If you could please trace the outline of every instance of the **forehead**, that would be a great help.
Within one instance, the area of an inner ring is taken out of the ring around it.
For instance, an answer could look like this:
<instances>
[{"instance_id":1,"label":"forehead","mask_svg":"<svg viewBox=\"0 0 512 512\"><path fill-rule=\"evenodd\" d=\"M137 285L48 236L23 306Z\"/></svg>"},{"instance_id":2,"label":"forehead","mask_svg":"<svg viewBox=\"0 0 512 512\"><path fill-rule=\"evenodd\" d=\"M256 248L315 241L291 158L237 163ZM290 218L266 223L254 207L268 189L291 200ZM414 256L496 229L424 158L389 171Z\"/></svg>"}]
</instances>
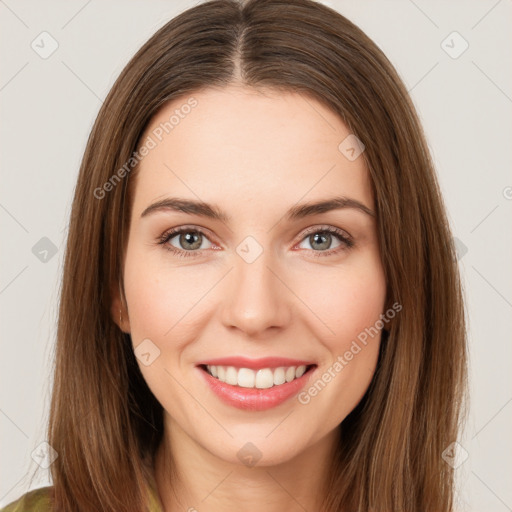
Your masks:
<instances>
[{"instance_id":1,"label":"forehead","mask_svg":"<svg viewBox=\"0 0 512 512\"><path fill-rule=\"evenodd\" d=\"M155 145L140 162L137 174L136 199L152 200L170 194L215 201L244 198L248 201L264 200L292 204L302 198L311 200L328 195L349 195L372 206L371 190L368 173L362 156L351 162L338 147L351 133L338 115L311 97L300 93L271 90L257 90L244 86L232 85L227 87L202 90L169 102L153 117L142 138L143 142L151 138Z\"/></svg>"}]
</instances>

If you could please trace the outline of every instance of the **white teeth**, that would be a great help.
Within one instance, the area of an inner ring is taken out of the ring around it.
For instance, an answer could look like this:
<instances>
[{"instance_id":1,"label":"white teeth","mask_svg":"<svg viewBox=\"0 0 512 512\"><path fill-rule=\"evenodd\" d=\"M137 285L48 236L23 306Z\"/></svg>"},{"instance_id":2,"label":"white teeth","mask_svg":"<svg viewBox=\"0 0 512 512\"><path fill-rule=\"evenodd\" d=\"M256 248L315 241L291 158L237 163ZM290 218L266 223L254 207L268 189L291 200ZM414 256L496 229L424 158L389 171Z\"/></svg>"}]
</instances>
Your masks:
<instances>
[{"instance_id":1,"label":"white teeth","mask_svg":"<svg viewBox=\"0 0 512 512\"><path fill-rule=\"evenodd\" d=\"M250 388L254 388L255 382L255 373L252 369L242 368L238 372L238 385L242 387Z\"/></svg>"},{"instance_id":2,"label":"white teeth","mask_svg":"<svg viewBox=\"0 0 512 512\"><path fill-rule=\"evenodd\" d=\"M302 376L305 372L306 368L307 367L303 365L298 367L297 366L296 373L296 378L298 378Z\"/></svg>"},{"instance_id":3,"label":"white teeth","mask_svg":"<svg viewBox=\"0 0 512 512\"><path fill-rule=\"evenodd\" d=\"M232 366L207 365L207 370L211 375L219 380L228 384L248 388L266 389L276 385L280 385L300 377L306 372L306 365L287 367L279 367L274 369L266 368L260 369L256 371L248 368L236 368Z\"/></svg>"},{"instance_id":4,"label":"white teeth","mask_svg":"<svg viewBox=\"0 0 512 512\"><path fill-rule=\"evenodd\" d=\"M287 382L291 382L295 377L295 373L296 369L295 367L290 367L286 370L285 377Z\"/></svg>"},{"instance_id":5,"label":"white teeth","mask_svg":"<svg viewBox=\"0 0 512 512\"><path fill-rule=\"evenodd\" d=\"M278 385L282 384L286 381L285 376L285 368L283 367L279 367L274 370L274 385Z\"/></svg>"},{"instance_id":6,"label":"white teeth","mask_svg":"<svg viewBox=\"0 0 512 512\"><path fill-rule=\"evenodd\" d=\"M255 384L256 388L260 389L264 389L269 388L273 386L273 375L272 370L267 368L268 369L261 369L257 371Z\"/></svg>"},{"instance_id":7,"label":"white teeth","mask_svg":"<svg viewBox=\"0 0 512 512\"><path fill-rule=\"evenodd\" d=\"M231 385L237 385L238 383L238 373L236 369L231 366L227 368L225 376L225 382Z\"/></svg>"}]
</instances>

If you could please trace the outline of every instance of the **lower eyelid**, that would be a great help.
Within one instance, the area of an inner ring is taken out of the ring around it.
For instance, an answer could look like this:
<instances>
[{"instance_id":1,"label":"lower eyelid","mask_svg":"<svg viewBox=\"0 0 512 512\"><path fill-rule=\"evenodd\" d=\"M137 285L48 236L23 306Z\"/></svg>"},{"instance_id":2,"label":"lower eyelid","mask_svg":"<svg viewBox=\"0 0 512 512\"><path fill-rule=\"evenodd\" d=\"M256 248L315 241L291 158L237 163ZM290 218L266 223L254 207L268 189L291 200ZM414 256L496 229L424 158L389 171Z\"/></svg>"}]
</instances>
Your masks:
<instances>
[{"instance_id":1,"label":"lower eyelid","mask_svg":"<svg viewBox=\"0 0 512 512\"><path fill-rule=\"evenodd\" d=\"M219 245L211 241L208 234L197 228L185 228L187 227L164 233L159 240L159 244L164 245L166 250L168 250L176 254L186 256L196 256L209 249L203 249L189 250L181 249L171 245L169 241L182 233L191 232L200 234L205 238L213 245L219 247ZM318 228L303 235L299 242L293 246L295 247L299 245L310 236L319 233L328 233L335 237L339 241L341 245L336 248L323 251L315 251L311 249L305 249L316 254L316 256L328 255L349 249L354 245L350 236L340 233L336 230L323 228Z\"/></svg>"}]
</instances>

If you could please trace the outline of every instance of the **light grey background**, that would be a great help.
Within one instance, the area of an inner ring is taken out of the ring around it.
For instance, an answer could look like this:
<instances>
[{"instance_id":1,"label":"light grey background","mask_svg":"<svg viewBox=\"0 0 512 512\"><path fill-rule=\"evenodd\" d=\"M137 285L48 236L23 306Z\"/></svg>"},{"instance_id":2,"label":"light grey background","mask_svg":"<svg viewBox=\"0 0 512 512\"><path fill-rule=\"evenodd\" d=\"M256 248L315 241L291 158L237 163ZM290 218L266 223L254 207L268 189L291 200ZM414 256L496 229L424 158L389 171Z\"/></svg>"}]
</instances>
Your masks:
<instances>
[{"instance_id":1,"label":"light grey background","mask_svg":"<svg viewBox=\"0 0 512 512\"><path fill-rule=\"evenodd\" d=\"M90 129L104 97L126 63L145 40L177 13L199 2L195 1L73 1L0 0L1 73L0 78L1 132L1 172L0 217L2 248L0 291L2 344L1 349L0 429L1 433L0 507L27 491L26 472L35 465L30 454L44 441L52 379L52 363L59 284L67 222L78 168ZM512 349L511 222L512 195L511 156L512 127L511 118L512 6L510 0L451 1L399 0L387 1L323 1L356 23L381 47L403 77L420 114L439 175L454 235L460 242L460 265L466 291L470 335L472 398L469 422L457 456L466 459L457 469L460 491L458 510L496 512L512 511L512 440L510 436L512 420ZM45 60L31 47L33 41L39 52L51 50L51 38L39 35L46 30L58 44L57 50ZM32 486L48 485L49 469L41 469L41 479ZM465 42L452 32L457 31L470 47L455 59ZM53 257L47 241L39 242L46 236L58 251Z\"/></svg>"}]
</instances>

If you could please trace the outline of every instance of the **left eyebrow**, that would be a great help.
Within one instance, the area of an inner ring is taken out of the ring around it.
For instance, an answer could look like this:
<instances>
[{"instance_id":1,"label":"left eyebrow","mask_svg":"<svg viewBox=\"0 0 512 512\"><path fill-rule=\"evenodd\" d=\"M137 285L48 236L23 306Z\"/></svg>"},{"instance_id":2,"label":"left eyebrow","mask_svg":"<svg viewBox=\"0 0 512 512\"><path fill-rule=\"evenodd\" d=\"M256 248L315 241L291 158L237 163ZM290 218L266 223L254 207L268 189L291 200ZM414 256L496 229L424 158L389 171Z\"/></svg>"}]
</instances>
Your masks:
<instances>
[{"instance_id":1,"label":"left eyebrow","mask_svg":"<svg viewBox=\"0 0 512 512\"><path fill-rule=\"evenodd\" d=\"M172 210L196 215L222 221L228 223L231 218L216 205L194 200L179 198L166 198L150 205L142 212L141 217L144 217L159 211ZM312 203L305 203L294 206L287 211L285 216L288 221L292 221L338 209L354 209L374 218L376 214L365 205L356 199L344 197L334 197L334 198Z\"/></svg>"},{"instance_id":2,"label":"left eyebrow","mask_svg":"<svg viewBox=\"0 0 512 512\"><path fill-rule=\"evenodd\" d=\"M348 208L350 209L354 209L372 217L375 217L375 213L365 205L359 201L351 198L341 197L333 197L335 198L313 203L304 203L293 207L288 210L286 217L289 220L301 219L305 217L327 212L332 210Z\"/></svg>"}]
</instances>

